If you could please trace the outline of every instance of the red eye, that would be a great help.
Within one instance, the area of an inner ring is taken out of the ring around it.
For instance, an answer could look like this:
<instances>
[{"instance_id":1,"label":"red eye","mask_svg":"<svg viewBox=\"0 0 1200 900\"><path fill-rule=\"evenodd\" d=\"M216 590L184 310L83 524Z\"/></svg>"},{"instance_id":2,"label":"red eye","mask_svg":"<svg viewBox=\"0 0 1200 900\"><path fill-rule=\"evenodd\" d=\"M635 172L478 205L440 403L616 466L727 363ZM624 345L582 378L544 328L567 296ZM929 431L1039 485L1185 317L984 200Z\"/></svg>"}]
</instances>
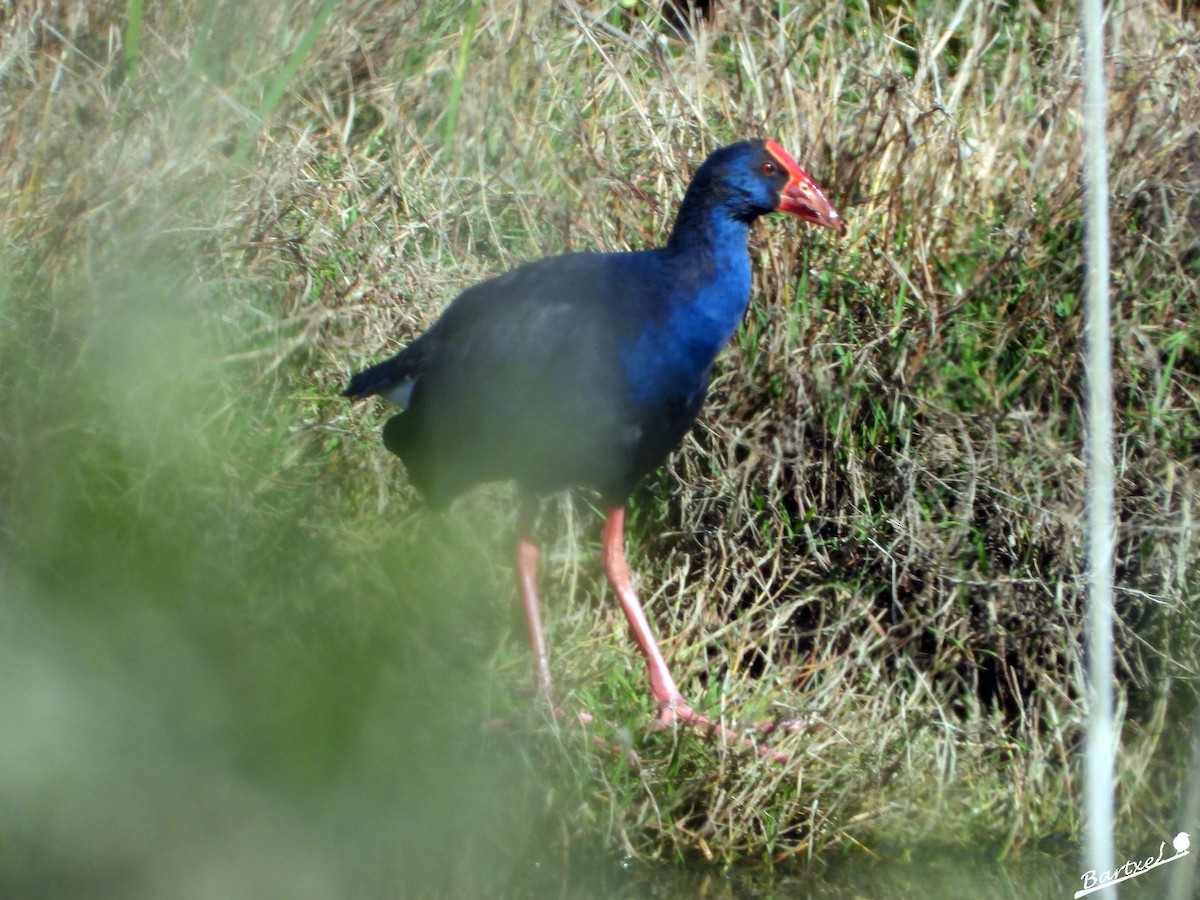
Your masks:
<instances>
[{"instance_id":1,"label":"red eye","mask_svg":"<svg viewBox=\"0 0 1200 900\"><path fill-rule=\"evenodd\" d=\"M761 173L765 175L773 175L777 170L777 166L772 162L768 161L763 163L760 169Z\"/></svg>"}]
</instances>

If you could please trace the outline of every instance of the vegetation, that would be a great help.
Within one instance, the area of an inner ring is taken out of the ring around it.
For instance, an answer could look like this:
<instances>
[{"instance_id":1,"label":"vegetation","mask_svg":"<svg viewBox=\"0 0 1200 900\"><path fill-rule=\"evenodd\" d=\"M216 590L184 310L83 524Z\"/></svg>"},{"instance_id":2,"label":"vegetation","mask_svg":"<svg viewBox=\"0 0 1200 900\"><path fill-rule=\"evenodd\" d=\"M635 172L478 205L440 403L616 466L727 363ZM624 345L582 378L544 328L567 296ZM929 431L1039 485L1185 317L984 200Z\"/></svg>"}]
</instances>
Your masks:
<instances>
[{"instance_id":1,"label":"vegetation","mask_svg":"<svg viewBox=\"0 0 1200 900\"><path fill-rule=\"evenodd\" d=\"M684 3L354 2L48 2L0 5L0 266L0 673L0 894L513 896L644 893L906 895L997 885L1029 897L1079 888L1083 588L1078 40L1073 3L725 4L689 27ZM685 732L646 734L645 675L599 571L597 517L586 497L547 502L540 520L552 668L567 701L597 716L588 730L558 722L529 700L530 660L512 593L510 488L481 488L443 517L426 513L376 436L383 410L338 398L347 375L418 334L463 287L525 260L571 249L648 247L661 241L691 171L711 148L750 135L777 137L829 192L851 225L841 237L775 218L755 229L756 299L720 366L701 422L663 470L634 497L629 551L649 612L685 693L711 714L738 721L800 716L807 727L772 741L795 757L783 766ZM1118 493L1118 859L1137 857L1177 831L1197 695L1200 376L1200 61L1195 15L1172 3L1114 6L1110 73Z\"/></svg>"}]
</instances>

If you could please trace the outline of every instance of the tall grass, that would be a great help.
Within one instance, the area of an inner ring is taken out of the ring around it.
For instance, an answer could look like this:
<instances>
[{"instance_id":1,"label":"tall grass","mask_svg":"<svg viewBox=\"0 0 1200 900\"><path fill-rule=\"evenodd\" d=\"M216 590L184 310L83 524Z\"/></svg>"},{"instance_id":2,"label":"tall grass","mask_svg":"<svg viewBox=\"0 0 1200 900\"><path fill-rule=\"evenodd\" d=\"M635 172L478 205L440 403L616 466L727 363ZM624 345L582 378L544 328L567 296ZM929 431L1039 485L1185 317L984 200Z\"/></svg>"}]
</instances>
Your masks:
<instances>
[{"instance_id":1,"label":"tall grass","mask_svg":"<svg viewBox=\"0 0 1200 900\"><path fill-rule=\"evenodd\" d=\"M268 121L275 112L288 89L292 85L306 58L319 38L326 23L334 11L336 0L325 0L307 25L297 44L288 56L286 63L271 81L262 98L259 111L258 121L249 127L233 160L238 164L244 164L251 150L253 139L262 123Z\"/></svg>"},{"instance_id":2,"label":"tall grass","mask_svg":"<svg viewBox=\"0 0 1200 900\"><path fill-rule=\"evenodd\" d=\"M1077 888L1085 685L1078 35L1075 5L910 3L723 7L683 40L654 5L302 3L286 7L193 0L143 8L135 79L115 77L128 63L128 4L59 1L11 10L0 42L2 257L0 488L0 718L0 870L7 895L305 893L441 896L646 892L651 863L757 864L787 893L853 889L894 895L999 883L1033 896ZM610 752L529 702L530 664L510 586L511 493L483 488L440 518L423 511L376 435L382 411L337 398L347 373L410 340L465 286L525 259L569 249L646 247L661 241L690 173L710 149L746 134L776 136L832 194L852 225L840 239L773 219L754 232L754 307L719 366L701 423L632 503L630 554L649 612L685 693L708 713L742 721L801 715L809 727L777 741L795 760L781 767L686 733L648 735L644 676L600 576L595 515L585 498L547 503L540 518L551 664L568 702L589 708ZM1116 848L1127 859L1174 833L1197 670L1197 212L1195 24L1163 5L1122 7L1111 77L1116 495ZM703 866L688 889L757 891Z\"/></svg>"}]
</instances>

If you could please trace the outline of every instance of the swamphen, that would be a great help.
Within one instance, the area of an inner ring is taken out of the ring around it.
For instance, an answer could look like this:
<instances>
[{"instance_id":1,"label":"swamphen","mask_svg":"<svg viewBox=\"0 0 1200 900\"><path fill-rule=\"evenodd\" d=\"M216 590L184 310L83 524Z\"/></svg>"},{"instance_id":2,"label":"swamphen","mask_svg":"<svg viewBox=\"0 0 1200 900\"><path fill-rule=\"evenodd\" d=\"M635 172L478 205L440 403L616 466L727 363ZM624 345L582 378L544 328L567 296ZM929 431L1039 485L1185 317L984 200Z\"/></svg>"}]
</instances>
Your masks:
<instances>
[{"instance_id":1,"label":"swamphen","mask_svg":"<svg viewBox=\"0 0 1200 900\"><path fill-rule=\"evenodd\" d=\"M395 356L353 376L344 394L355 400L379 393L403 409L382 428L385 446L404 461L413 484L433 508L442 508L467 488L484 481L515 479L522 497L518 527L517 574L534 652L538 686L549 697L551 682L535 584L538 550L531 533L538 496L579 486L597 491L607 511L602 548L606 573L646 662L660 726L679 721L730 737L729 732L692 710L682 697L653 636L629 575L624 554L624 505L636 482L662 462L694 421L706 395L713 358L733 334L748 305L752 285L747 233L757 217L776 210L837 230L842 220L820 188L776 142L756 140L734 144L710 154L691 180L666 247L636 252L572 253L529 263L463 291L432 327Z\"/></svg>"}]
</instances>

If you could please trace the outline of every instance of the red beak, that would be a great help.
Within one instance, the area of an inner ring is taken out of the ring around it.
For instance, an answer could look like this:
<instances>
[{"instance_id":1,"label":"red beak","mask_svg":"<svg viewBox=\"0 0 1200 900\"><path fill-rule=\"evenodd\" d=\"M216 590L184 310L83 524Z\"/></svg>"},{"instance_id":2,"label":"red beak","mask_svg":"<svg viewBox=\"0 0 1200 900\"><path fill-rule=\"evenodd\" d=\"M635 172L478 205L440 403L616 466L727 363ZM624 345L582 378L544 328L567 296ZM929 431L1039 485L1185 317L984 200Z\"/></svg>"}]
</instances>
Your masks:
<instances>
[{"instance_id":1,"label":"red beak","mask_svg":"<svg viewBox=\"0 0 1200 900\"><path fill-rule=\"evenodd\" d=\"M768 140L765 145L768 152L789 175L789 180L782 190L776 210L794 215L812 223L837 230L843 229L844 223L839 214L816 183L776 141Z\"/></svg>"}]
</instances>

